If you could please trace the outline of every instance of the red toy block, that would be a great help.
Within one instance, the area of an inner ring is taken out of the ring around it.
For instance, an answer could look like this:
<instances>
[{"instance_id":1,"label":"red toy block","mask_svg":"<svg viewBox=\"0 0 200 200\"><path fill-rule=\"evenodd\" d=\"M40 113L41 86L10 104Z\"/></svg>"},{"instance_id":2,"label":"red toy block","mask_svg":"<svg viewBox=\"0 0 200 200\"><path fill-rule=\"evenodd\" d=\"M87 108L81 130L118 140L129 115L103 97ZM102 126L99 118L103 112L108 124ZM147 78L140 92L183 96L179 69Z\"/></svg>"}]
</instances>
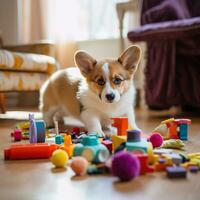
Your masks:
<instances>
[{"instance_id":1,"label":"red toy block","mask_svg":"<svg viewBox=\"0 0 200 200\"><path fill-rule=\"evenodd\" d=\"M16 129L11 133L11 137L15 138L14 139L14 141L21 141L22 139L22 131L20 129Z\"/></svg>"},{"instance_id":2,"label":"red toy block","mask_svg":"<svg viewBox=\"0 0 200 200\"><path fill-rule=\"evenodd\" d=\"M174 121L178 124L191 124L191 120L189 119L177 119Z\"/></svg>"},{"instance_id":3,"label":"red toy block","mask_svg":"<svg viewBox=\"0 0 200 200\"><path fill-rule=\"evenodd\" d=\"M52 155L53 151L57 149L57 145L56 144L38 143L32 143L30 144L26 144L10 145L12 146L8 149L5 149L4 152L4 159L7 160L12 160L29 159L43 159L48 158Z\"/></svg>"},{"instance_id":4,"label":"red toy block","mask_svg":"<svg viewBox=\"0 0 200 200\"><path fill-rule=\"evenodd\" d=\"M140 174L142 174L154 172L154 168L148 165L148 155L146 154L133 154L139 159L140 163Z\"/></svg>"},{"instance_id":5,"label":"red toy block","mask_svg":"<svg viewBox=\"0 0 200 200\"><path fill-rule=\"evenodd\" d=\"M177 127L178 129L178 124L175 120L167 123L166 124L169 129L169 138L172 139L179 139L178 132Z\"/></svg>"},{"instance_id":6,"label":"red toy block","mask_svg":"<svg viewBox=\"0 0 200 200\"><path fill-rule=\"evenodd\" d=\"M120 117L122 118L112 118L113 122L113 123L112 125L117 128L117 135L121 136L126 135L128 134L126 132L128 128L128 118L124 118Z\"/></svg>"},{"instance_id":7,"label":"red toy block","mask_svg":"<svg viewBox=\"0 0 200 200\"><path fill-rule=\"evenodd\" d=\"M103 140L101 143L106 146L110 153L112 153L112 145L113 145L112 141L108 140Z\"/></svg>"}]
</instances>

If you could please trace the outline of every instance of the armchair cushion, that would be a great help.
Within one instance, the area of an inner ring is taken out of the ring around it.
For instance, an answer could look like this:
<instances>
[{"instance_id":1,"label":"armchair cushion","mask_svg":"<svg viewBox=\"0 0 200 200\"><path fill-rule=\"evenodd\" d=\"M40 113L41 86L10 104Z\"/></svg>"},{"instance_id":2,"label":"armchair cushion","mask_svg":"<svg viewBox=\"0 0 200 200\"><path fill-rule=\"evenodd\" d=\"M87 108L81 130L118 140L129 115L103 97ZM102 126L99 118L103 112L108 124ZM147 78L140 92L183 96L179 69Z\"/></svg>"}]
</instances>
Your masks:
<instances>
[{"instance_id":1,"label":"armchair cushion","mask_svg":"<svg viewBox=\"0 0 200 200\"><path fill-rule=\"evenodd\" d=\"M4 71L3 71L0 71L0 90L1 92L14 91L38 91L44 82L48 77L48 74L43 73L25 72Z\"/></svg>"},{"instance_id":2,"label":"armchair cushion","mask_svg":"<svg viewBox=\"0 0 200 200\"><path fill-rule=\"evenodd\" d=\"M28 53L24 53L14 52L2 49L0 49L0 70L16 71L33 72L42 72L50 74L56 71L57 65L58 65L55 59L52 57L44 55L34 54Z\"/></svg>"},{"instance_id":3,"label":"armchair cushion","mask_svg":"<svg viewBox=\"0 0 200 200\"><path fill-rule=\"evenodd\" d=\"M173 39L177 39L190 38L194 36L198 36L199 38L200 28L200 17L196 17L194 18L186 19L182 19L171 21L156 23L154 23L148 24L133 30L128 33L128 36L129 40L134 42L139 41L149 41L156 40L156 41L160 40Z\"/></svg>"}]
</instances>

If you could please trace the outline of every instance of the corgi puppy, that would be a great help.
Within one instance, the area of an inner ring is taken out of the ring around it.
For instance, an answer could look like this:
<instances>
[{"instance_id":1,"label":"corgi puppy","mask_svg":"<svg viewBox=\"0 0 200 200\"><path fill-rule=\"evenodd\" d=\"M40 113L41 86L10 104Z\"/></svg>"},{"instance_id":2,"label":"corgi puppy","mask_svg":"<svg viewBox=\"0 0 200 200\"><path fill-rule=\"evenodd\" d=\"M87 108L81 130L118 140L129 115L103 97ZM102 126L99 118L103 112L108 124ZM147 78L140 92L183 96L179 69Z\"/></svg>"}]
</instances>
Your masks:
<instances>
[{"instance_id":1,"label":"corgi puppy","mask_svg":"<svg viewBox=\"0 0 200 200\"><path fill-rule=\"evenodd\" d=\"M111 133L113 130L111 125L113 117L127 116L129 124L133 129L138 129L135 120L134 109L135 91L133 79L139 63L141 55L141 49L137 46L133 45L123 52L119 58L115 59L106 59L98 61L86 52L84 51L79 51L75 53L74 59L77 67L67 68L56 72L45 82L40 91L40 109L47 126L53 126L53 118L56 117L61 119L65 116L71 116L76 118L83 122L88 133L96 133L102 136L106 136L104 130L109 130L106 132Z\"/></svg>"}]
</instances>

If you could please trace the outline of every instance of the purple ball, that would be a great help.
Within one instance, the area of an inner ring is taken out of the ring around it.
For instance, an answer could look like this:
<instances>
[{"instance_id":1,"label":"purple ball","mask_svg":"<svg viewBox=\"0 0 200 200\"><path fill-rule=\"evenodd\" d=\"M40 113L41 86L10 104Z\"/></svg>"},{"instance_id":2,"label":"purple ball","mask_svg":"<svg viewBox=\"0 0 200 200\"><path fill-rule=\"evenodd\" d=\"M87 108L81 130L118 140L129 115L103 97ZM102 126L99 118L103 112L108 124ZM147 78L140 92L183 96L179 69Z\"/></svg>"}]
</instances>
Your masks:
<instances>
[{"instance_id":1,"label":"purple ball","mask_svg":"<svg viewBox=\"0 0 200 200\"><path fill-rule=\"evenodd\" d=\"M128 181L134 178L139 175L140 171L140 163L137 157L132 154L128 152L123 152L123 151L114 155L112 162L112 172L114 175L119 177L121 181Z\"/></svg>"},{"instance_id":2,"label":"purple ball","mask_svg":"<svg viewBox=\"0 0 200 200\"><path fill-rule=\"evenodd\" d=\"M153 148L160 147L161 146L163 142L163 138L159 133L155 132L152 132L154 133L150 136L149 141L152 143L153 147Z\"/></svg>"}]
</instances>

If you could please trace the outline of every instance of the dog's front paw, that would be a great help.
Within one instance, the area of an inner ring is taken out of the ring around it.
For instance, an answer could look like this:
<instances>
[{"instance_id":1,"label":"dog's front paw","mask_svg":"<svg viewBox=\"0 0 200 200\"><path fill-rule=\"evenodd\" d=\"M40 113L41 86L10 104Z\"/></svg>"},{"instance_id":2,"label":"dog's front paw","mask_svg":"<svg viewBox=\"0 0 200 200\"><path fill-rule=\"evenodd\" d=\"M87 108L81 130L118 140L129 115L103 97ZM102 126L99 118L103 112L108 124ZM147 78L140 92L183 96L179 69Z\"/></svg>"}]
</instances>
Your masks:
<instances>
[{"instance_id":1,"label":"dog's front paw","mask_svg":"<svg viewBox=\"0 0 200 200\"><path fill-rule=\"evenodd\" d=\"M96 134L100 137L104 137L103 138L106 136L104 132L101 130L97 130L99 131L88 131L88 134Z\"/></svg>"},{"instance_id":2,"label":"dog's front paw","mask_svg":"<svg viewBox=\"0 0 200 200\"><path fill-rule=\"evenodd\" d=\"M130 126L132 125L129 125L129 130L137 130L141 132L142 130L139 128L138 127L135 123L134 125Z\"/></svg>"},{"instance_id":3,"label":"dog's front paw","mask_svg":"<svg viewBox=\"0 0 200 200\"><path fill-rule=\"evenodd\" d=\"M108 127L104 130L105 134L105 135L109 137L113 135L117 135L117 128L115 127L110 126Z\"/></svg>"}]
</instances>

